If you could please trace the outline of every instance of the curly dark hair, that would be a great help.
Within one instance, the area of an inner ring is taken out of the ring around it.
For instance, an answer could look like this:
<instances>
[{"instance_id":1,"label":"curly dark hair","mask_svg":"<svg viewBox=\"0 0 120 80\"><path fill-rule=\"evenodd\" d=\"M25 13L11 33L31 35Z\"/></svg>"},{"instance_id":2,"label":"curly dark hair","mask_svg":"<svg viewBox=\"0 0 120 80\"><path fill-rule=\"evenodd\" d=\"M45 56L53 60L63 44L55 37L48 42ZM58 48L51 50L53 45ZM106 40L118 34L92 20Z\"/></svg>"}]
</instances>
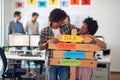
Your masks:
<instances>
[{"instance_id":1,"label":"curly dark hair","mask_svg":"<svg viewBox=\"0 0 120 80\"><path fill-rule=\"evenodd\" d=\"M92 35L94 35L98 29L98 25L96 20L95 20L91 17L86 18L83 22L84 23L86 23L88 27L88 32Z\"/></svg>"},{"instance_id":2,"label":"curly dark hair","mask_svg":"<svg viewBox=\"0 0 120 80\"><path fill-rule=\"evenodd\" d=\"M67 15L66 12L58 8L53 9L50 13L49 18L50 23L55 22L59 22L57 21L64 20L65 19Z\"/></svg>"}]
</instances>

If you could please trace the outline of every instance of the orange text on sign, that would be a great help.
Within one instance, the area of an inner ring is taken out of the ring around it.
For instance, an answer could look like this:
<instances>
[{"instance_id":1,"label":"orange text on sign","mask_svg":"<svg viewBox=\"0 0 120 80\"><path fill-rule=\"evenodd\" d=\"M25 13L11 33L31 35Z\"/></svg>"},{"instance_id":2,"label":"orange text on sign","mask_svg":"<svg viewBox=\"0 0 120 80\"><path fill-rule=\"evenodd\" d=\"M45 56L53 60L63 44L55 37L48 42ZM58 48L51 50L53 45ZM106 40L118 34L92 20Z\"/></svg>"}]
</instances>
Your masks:
<instances>
[{"instance_id":1,"label":"orange text on sign","mask_svg":"<svg viewBox=\"0 0 120 80\"><path fill-rule=\"evenodd\" d=\"M76 44L74 43L64 43L60 42L62 43L57 43L56 46L58 49L71 50L76 50Z\"/></svg>"}]
</instances>

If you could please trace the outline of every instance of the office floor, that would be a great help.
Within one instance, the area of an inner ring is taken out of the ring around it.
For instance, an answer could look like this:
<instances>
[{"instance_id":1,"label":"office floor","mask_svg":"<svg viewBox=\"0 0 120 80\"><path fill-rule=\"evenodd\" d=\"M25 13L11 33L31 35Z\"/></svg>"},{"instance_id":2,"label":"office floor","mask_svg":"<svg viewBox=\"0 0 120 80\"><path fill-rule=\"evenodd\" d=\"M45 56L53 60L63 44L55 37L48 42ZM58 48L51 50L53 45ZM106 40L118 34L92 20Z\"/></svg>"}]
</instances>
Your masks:
<instances>
[{"instance_id":1,"label":"office floor","mask_svg":"<svg viewBox=\"0 0 120 80\"><path fill-rule=\"evenodd\" d=\"M120 80L120 71L119 73L115 72L117 73L113 72L111 74L111 80Z\"/></svg>"},{"instance_id":2,"label":"office floor","mask_svg":"<svg viewBox=\"0 0 120 80\"><path fill-rule=\"evenodd\" d=\"M111 74L111 80L120 80L120 71L119 73L113 72ZM43 77L45 75L40 75ZM42 80L40 78L37 80ZM7 80L11 80L9 79L4 79ZM28 80L30 80L29 78Z\"/></svg>"}]
</instances>

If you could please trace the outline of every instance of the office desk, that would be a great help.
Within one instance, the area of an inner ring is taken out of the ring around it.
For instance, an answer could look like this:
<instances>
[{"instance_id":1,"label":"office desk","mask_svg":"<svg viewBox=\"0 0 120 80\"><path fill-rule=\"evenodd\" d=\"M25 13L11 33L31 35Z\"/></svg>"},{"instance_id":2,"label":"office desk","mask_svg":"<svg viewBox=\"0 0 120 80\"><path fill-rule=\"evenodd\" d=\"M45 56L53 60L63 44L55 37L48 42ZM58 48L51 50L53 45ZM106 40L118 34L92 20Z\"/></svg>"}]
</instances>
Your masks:
<instances>
[{"instance_id":1,"label":"office desk","mask_svg":"<svg viewBox=\"0 0 120 80\"><path fill-rule=\"evenodd\" d=\"M39 60L42 61L40 60L45 61L45 57L35 57L29 56L31 57L27 56L23 56L11 55L6 55L7 59L20 60L26 60L30 61L28 60L33 61Z\"/></svg>"},{"instance_id":2,"label":"office desk","mask_svg":"<svg viewBox=\"0 0 120 80\"><path fill-rule=\"evenodd\" d=\"M29 56L21 56L15 55L11 55L7 53L5 54L7 59L10 60L8 59L15 60L19 60L32 61L44 61L45 63L45 76L46 74L45 79L47 80L47 72L48 74L47 70L48 72L47 61L47 57L45 57L45 55L41 57ZM22 66L25 67L25 64ZM38 74L33 74L36 75ZM45 54L44 52L43 54Z\"/></svg>"},{"instance_id":3,"label":"office desk","mask_svg":"<svg viewBox=\"0 0 120 80\"><path fill-rule=\"evenodd\" d=\"M111 80L110 70L111 58L110 56L108 59L99 59L98 61L98 65L101 64L105 66L106 67L102 67L98 66L98 67L93 69L92 80Z\"/></svg>"},{"instance_id":4,"label":"office desk","mask_svg":"<svg viewBox=\"0 0 120 80\"><path fill-rule=\"evenodd\" d=\"M42 61L40 60L45 61L46 60L45 57L46 59L45 54L45 50L41 51L38 52L40 52L40 56L36 57L38 56L21 56L17 55L14 53L15 54L10 54L10 52L5 52L6 58L8 59L17 60L21 60L34 61L38 60ZM30 50L29 49L29 51L30 51Z\"/></svg>"},{"instance_id":5,"label":"office desk","mask_svg":"<svg viewBox=\"0 0 120 80\"><path fill-rule=\"evenodd\" d=\"M109 59L99 59L96 61L103 63L111 63L111 57L107 58Z\"/></svg>"}]
</instances>

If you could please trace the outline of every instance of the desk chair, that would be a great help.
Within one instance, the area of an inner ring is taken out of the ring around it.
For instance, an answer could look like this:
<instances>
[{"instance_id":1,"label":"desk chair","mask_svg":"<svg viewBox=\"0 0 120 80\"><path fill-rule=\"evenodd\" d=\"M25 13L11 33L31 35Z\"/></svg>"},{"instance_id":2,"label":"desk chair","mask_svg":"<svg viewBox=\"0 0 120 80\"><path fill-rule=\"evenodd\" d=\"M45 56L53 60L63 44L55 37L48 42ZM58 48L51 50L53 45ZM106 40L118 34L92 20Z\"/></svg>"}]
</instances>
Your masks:
<instances>
[{"instance_id":1,"label":"desk chair","mask_svg":"<svg viewBox=\"0 0 120 80\"><path fill-rule=\"evenodd\" d=\"M10 78L14 80L18 79L16 80L22 80L21 77L21 76L26 74L26 70L21 68L17 68L15 67L19 64L9 64L13 66L13 69L7 69L8 64L7 63L7 59L4 52L4 48L0 48L0 55L3 63L4 69L3 67L2 78Z\"/></svg>"},{"instance_id":2,"label":"desk chair","mask_svg":"<svg viewBox=\"0 0 120 80\"><path fill-rule=\"evenodd\" d=\"M39 74L42 74L43 66L45 62L43 61L32 61L35 63L35 67L37 70L37 65L41 66L40 67L39 70ZM32 56L30 57L35 56L31 54L33 53L30 52L26 52L26 55L23 56ZM28 67L28 72L30 72L30 61L27 61ZM28 47L28 51L29 50L32 48ZM37 55L36 54L36 56L37 56ZM36 71L36 70L35 69L35 71Z\"/></svg>"}]
</instances>

